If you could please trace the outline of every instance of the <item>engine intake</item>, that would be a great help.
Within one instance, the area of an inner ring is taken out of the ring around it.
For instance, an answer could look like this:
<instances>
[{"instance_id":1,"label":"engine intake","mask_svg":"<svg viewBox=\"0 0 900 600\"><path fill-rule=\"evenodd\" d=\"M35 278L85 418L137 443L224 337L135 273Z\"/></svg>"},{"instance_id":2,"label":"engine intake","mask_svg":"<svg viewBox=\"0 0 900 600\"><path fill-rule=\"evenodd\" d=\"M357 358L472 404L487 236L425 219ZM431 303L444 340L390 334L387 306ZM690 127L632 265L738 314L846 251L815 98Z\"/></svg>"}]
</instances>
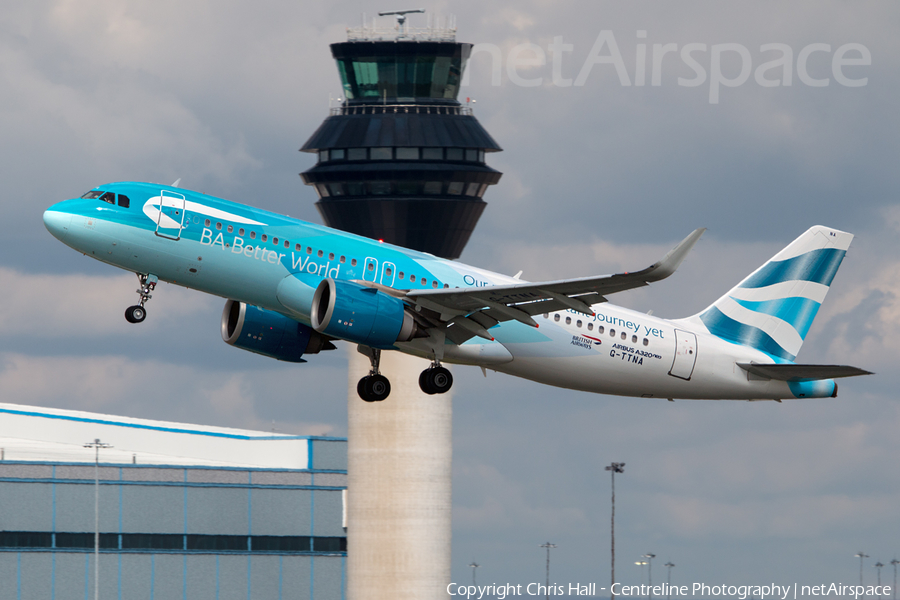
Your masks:
<instances>
[{"instance_id":1,"label":"engine intake","mask_svg":"<svg viewBox=\"0 0 900 600\"><path fill-rule=\"evenodd\" d=\"M313 328L320 333L376 348L391 348L395 342L409 342L416 335L417 329L415 321L402 301L381 291L352 282L328 278L321 281L314 294L310 318Z\"/></svg>"},{"instance_id":2,"label":"engine intake","mask_svg":"<svg viewBox=\"0 0 900 600\"><path fill-rule=\"evenodd\" d=\"M335 349L334 345L324 336L305 325L275 312L229 299L224 307L221 324L221 333L224 341L233 346L282 361L299 363L308 362L302 358L302 354L316 354L321 351Z\"/></svg>"}]
</instances>

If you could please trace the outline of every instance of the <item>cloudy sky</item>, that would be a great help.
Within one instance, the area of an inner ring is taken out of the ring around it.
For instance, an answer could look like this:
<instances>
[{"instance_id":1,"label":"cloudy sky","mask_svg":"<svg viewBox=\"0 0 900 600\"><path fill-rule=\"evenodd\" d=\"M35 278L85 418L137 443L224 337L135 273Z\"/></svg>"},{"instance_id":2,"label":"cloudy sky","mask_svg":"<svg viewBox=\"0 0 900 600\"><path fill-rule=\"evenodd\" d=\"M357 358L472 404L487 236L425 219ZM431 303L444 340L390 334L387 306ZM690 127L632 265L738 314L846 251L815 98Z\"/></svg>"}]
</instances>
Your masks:
<instances>
[{"instance_id":1,"label":"cloudy sky","mask_svg":"<svg viewBox=\"0 0 900 600\"><path fill-rule=\"evenodd\" d=\"M454 580L470 581L469 562L480 562L479 581L523 583L543 580L543 541L554 542L553 579L562 582L608 581L609 462L627 463L617 482L617 575L627 583L639 583L638 556L653 551L655 582L673 561L672 583L852 583L858 579L857 551L868 552L867 581L876 578L872 563L900 554L898 359L900 348L900 209L897 205L900 74L900 9L895 1L703 2L467 1L424 3L429 12L457 17L458 40L490 45L473 56L463 97L475 98L476 116L505 150L488 158L505 176L486 196L489 205L461 260L533 280L644 268L697 226L710 229L676 276L649 289L622 294L617 303L671 318L696 313L812 224L825 224L857 235L799 360L859 365L879 375L842 382L840 398L777 403L669 402L586 395L457 367L454 409ZM162 284L151 302L147 323L130 327L121 314L136 299L134 277L80 256L50 237L40 220L44 208L109 180L168 182L318 222L314 192L297 177L314 159L297 150L326 116L330 98L342 95L328 44L341 41L363 14L404 7L349 1L217 1L6 0L0 13L0 203L0 391L7 402L309 434L346 434L346 356L343 350L316 357L304 367L284 365L226 346L218 334L221 300ZM617 51L622 65L603 61Z\"/></svg>"}]
</instances>

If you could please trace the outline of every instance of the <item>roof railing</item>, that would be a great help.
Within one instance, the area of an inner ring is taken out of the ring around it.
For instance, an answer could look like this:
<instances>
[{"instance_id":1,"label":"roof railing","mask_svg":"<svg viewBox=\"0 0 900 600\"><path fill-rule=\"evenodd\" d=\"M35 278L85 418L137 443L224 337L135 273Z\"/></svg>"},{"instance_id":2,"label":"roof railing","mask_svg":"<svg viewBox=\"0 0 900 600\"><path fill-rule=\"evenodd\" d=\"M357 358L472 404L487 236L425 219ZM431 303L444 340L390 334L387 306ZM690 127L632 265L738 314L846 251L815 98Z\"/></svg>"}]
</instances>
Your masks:
<instances>
[{"instance_id":1,"label":"roof railing","mask_svg":"<svg viewBox=\"0 0 900 600\"><path fill-rule=\"evenodd\" d=\"M403 113L456 115L473 116L472 108L467 106L403 104L375 104L351 105L345 104L330 109L330 116L373 114L384 114Z\"/></svg>"}]
</instances>

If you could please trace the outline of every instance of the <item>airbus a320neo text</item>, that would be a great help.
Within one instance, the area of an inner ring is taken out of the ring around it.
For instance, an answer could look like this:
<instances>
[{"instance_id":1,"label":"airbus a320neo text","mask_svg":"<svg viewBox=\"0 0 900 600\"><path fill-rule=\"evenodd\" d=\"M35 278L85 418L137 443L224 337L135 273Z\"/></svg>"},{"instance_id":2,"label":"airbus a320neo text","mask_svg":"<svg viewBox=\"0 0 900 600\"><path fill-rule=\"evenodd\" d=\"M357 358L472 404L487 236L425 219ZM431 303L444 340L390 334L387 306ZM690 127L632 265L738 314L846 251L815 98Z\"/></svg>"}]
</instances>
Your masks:
<instances>
[{"instance_id":1,"label":"airbus a320neo text","mask_svg":"<svg viewBox=\"0 0 900 600\"><path fill-rule=\"evenodd\" d=\"M44 224L56 238L83 254L138 275L140 301L125 311L127 321L138 324L146 317L146 303L160 280L226 298L221 324L222 338L233 346L284 361L305 362L305 356L333 348L336 340L351 342L372 361L370 373L358 382L360 398L379 402L390 395L390 382L379 370L381 351L399 351L431 361L419 378L420 389L431 395L449 391L453 378L443 363L474 365L558 387L615 395L667 398L769 400L836 396L835 378L868 373L850 366L796 364L795 359L854 236L828 227L812 227L699 314L671 321L608 304L609 295L671 276L704 231L693 231L660 261L641 271L535 283L420 253L181 188L148 183L120 182L98 187L78 198L58 202L44 213Z\"/></svg>"}]
</instances>

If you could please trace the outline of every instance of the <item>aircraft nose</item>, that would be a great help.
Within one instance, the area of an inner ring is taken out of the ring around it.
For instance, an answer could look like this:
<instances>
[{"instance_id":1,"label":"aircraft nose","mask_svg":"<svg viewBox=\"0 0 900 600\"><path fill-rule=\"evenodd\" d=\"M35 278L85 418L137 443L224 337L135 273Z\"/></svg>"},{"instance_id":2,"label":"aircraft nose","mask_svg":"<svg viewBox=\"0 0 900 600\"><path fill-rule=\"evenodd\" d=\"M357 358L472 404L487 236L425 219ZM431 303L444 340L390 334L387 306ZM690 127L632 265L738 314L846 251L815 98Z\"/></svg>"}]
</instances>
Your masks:
<instances>
[{"instance_id":1,"label":"aircraft nose","mask_svg":"<svg viewBox=\"0 0 900 600\"><path fill-rule=\"evenodd\" d=\"M52 235L61 241L65 238L68 233L72 217L71 213L64 212L56 210L52 207L43 213L43 219L45 226Z\"/></svg>"}]
</instances>

